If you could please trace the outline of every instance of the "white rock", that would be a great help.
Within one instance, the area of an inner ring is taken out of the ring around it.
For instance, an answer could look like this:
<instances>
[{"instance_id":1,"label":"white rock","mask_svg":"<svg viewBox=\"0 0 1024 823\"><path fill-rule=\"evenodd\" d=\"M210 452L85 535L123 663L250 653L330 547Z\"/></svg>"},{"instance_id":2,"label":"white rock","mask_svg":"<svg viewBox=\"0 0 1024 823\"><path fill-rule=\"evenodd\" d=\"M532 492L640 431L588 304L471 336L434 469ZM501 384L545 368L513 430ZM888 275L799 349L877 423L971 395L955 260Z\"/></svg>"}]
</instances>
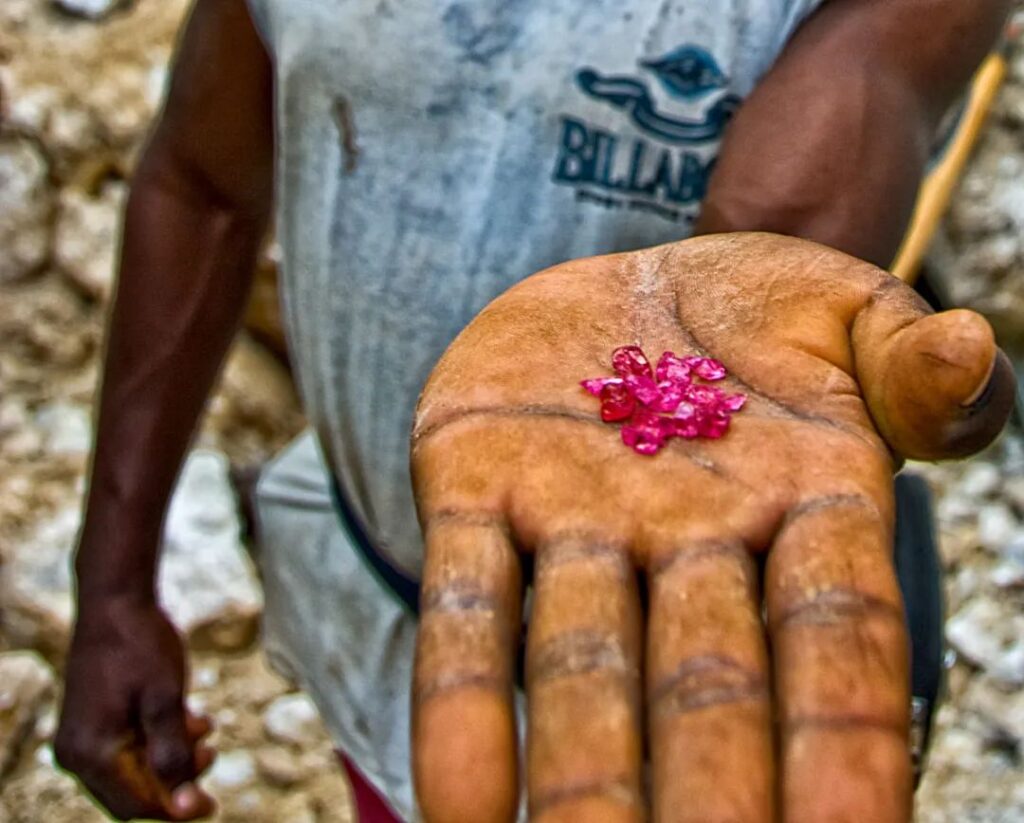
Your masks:
<instances>
[{"instance_id":1,"label":"white rock","mask_svg":"<svg viewBox=\"0 0 1024 823\"><path fill-rule=\"evenodd\" d=\"M76 541L81 519L80 503L73 499L67 506L39 524L28 536L14 545L0 568L0 621L9 640L17 646L36 648L58 656L63 652L69 633L72 617L71 588L71 554Z\"/></svg>"},{"instance_id":2,"label":"white rock","mask_svg":"<svg viewBox=\"0 0 1024 823\"><path fill-rule=\"evenodd\" d=\"M87 407L74 405L61 401L57 401L41 408L36 412L35 419L36 426L44 433L46 449L51 453L64 454L86 454L92 447L92 426L91 413Z\"/></svg>"},{"instance_id":3,"label":"white rock","mask_svg":"<svg viewBox=\"0 0 1024 823\"><path fill-rule=\"evenodd\" d=\"M1024 743L1024 690L1001 688L997 683L983 676L974 679L963 698L966 707L979 713L987 723L1014 739L1018 745Z\"/></svg>"},{"instance_id":4,"label":"white rock","mask_svg":"<svg viewBox=\"0 0 1024 823\"><path fill-rule=\"evenodd\" d=\"M236 794L231 797L231 805L236 813L240 813L246 817L257 814L266 808L266 800L260 791L251 789Z\"/></svg>"},{"instance_id":5,"label":"white rock","mask_svg":"<svg viewBox=\"0 0 1024 823\"><path fill-rule=\"evenodd\" d=\"M40 133L44 131L51 113L58 107L61 96L59 91L51 86L39 85L20 88L15 87L11 99L5 100L6 110L6 121L24 133ZM3 86L9 90L13 85L7 77Z\"/></svg>"},{"instance_id":6,"label":"white rock","mask_svg":"<svg viewBox=\"0 0 1024 823\"><path fill-rule=\"evenodd\" d=\"M1024 529L1004 545L1002 554L1005 557L1019 564L1024 564Z\"/></svg>"},{"instance_id":7,"label":"white rock","mask_svg":"<svg viewBox=\"0 0 1024 823\"><path fill-rule=\"evenodd\" d=\"M38 98L37 104L45 106L48 111L41 118L39 112L29 112L22 115L22 119L30 119L46 124L46 137L47 145L52 145L59 150L63 150L86 147L95 141L96 122L89 111L78 108L70 108L67 100L51 100L44 97Z\"/></svg>"},{"instance_id":8,"label":"white rock","mask_svg":"<svg viewBox=\"0 0 1024 823\"><path fill-rule=\"evenodd\" d=\"M35 757L36 763L41 766L50 768L54 768L56 763L55 755L51 745L45 745L38 748Z\"/></svg>"},{"instance_id":9,"label":"white rock","mask_svg":"<svg viewBox=\"0 0 1024 823\"><path fill-rule=\"evenodd\" d=\"M1024 191L1020 191L1020 181L1010 177L993 180L989 194L989 201L993 209L999 211L1016 226L1024 225Z\"/></svg>"},{"instance_id":10,"label":"white rock","mask_svg":"<svg viewBox=\"0 0 1024 823\"><path fill-rule=\"evenodd\" d=\"M1015 480L1019 483L1024 482L1024 436L1015 434L1011 431L1006 431L1002 441L1003 448L1002 463L1003 472L1011 481ZM1018 380L1024 378L1024 371L1022 371L1022 364L1018 363L1017 369Z\"/></svg>"},{"instance_id":11,"label":"white rock","mask_svg":"<svg viewBox=\"0 0 1024 823\"><path fill-rule=\"evenodd\" d=\"M53 4L61 11L72 16L95 20L103 19L119 8L128 5L129 0L53 0Z\"/></svg>"},{"instance_id":12,"label":"white rock","mask_svg":"<svg viewBox=\"0 0 1024 823\"><path fill-rule=\"evenodd\" d=\"M271 784L283 788L290 788L304 781L309 776L309 772L301 758L291 751L278 748L266 748L259 751L256 756L256 760L260 774Z\"/></svg>"},{"instance_id":13,"label":"white rock","mask_svg":"<svg viewBox=\"0 0 1024 823\"><path fill-rule=\"evenodd\" d=\"M975 498L983 498L992 495L999 489L1001 481L1001 474L998 468L990 462L977 461L970 464L966 469L957 486L958 491L964 495Z\"/></svg>"},{"instance_id":14,"label":"white rock","mask_svg":"<svg viewBox=\"0 0 1024 823\"><path fill-rule=\"evenodd\" d=\"M220 680L220 671L216 666L210 665L206 665L196 669L193 674L193 688L208 689L212 688L218 684Z\"/></svg>"},{"instance_id":15,"label":"white rock","mask_svg":"<svg viewBox=\"0 0 1024 823\"><path fill-rule=\"evenodd\" d=\"M17 397L6 397L0 400L0 436L16 432L30 423L30 415L24 401Z\"/></svg>"},{"instance_id":16,"label":"white rock","mask_svg":"<svg viewBox=\"0 0 1024 823\"><path fill-rule=\"evenodd\" d=\"M177 626L189 635L194 645L233 650L247 646L255 636L263 604L262 592L254 569L241 541L241 526L234 493L229 481L227 459L218 452L196 450L187 459L169 508L164 537L164 545L159 572L159 598Z\"/></svg>"},{"instance_id":17,"label":"white rock","mask_svg":"<svg viewBox=\"0 0 1024 823\"><path fill-rule=\"evenodd\" d=\"M216 452L195 451L188 459L169 508L158 583L160 601L177 627L185 633L194 646L232 650L247 646L255 636L263 604L262 593L253 566L240 541L240 523L228 478L226 458ZM37 648L59 656L66 644L72 618L71 561L81 521L80 503L74 499L16 544L0 568L0 620L9 639L19 646Z\"/></svg>"},{"instance_id":18,"label":"white rock","mask_svg":"<svg viewBox=\"0 0 1024 823\"><path fill-rule=\"evenodd\" d=\"M29 424L3 438L2 448L4 455L11 459L24 459L37 456L44 449L44 439L42 434L34 425Z\"/></svg>"},{"instance_id":19,"label":"white rock","mask_svg":"<svg viewBox=\"0 0 1024 823\"><path fill-rule=\"evenodd\" d=\"M118 247L122 212L127 196L127 186L122 183L112 183L105 186L98 197L91 197L76 189L66 189L60 197L60 212L56 229L56 261L73 282L94 298L107 299L112 291Z\"/></svg>"},{"instance_id":20,"label":"white rock","mask_svg":"<svg viewBox=\"0 0 1024 823\"><path fill-rule=\"evenodd\" d=\"M0 282L13 281L37 270L47 259L50 239L51 198L49 192L47 164L35 146L26 139L0 140L0 251Z\"/></svg>"},{"instance_id":21,"label":"white rock","mask_svg":"<svg viewBox=\"0 0 1024 823\"><path fill-rule=\"evenodd\" d=\"M1024 477L1017 476L1008 478L1004 485L1003 493L1008 500L1021 511L1024 511Z\"/></svg>"},{"instance_id":22,"label":"white rock","mask_svg":"<svg viewBox=\"0 0 1024 823\"><path fill-rule=\"evenodd\" d=\"M952 608L955 608L969 600L975 595L982 584L983 580L981 571L972 564L964 564L953 575L949 585L949 592Z\"/></svg>"},{"instance_id":23,"label":"white rock","mask_svg":"<svg viewBox=\"0 0 1024 823\"><path fill-rule=\"evenodd\" d=\"M186 705L189 711L196 715L205 716L209 705L208 700L206 696L197 694L191 691L185 698Z\"/></svg>"},{"instance_id":24,"label":"white rock","mask_svg":"<svg viewBox=\"0 0 1024 823\"><path fill-rule=\"evenodd\" d=\"M57 730L59 722L59 714L57 704L53 704L46 708L38 717L35 727L35 736L41 740L52 740Z\"/></svg>"},{"instance_id":25,"label":"white rock","mask_svg":"<svg viewBox=\"0 0 1024 823\"><path fill-rule=\"evenodd\" d=\"M990 581L996 586L1004 589L1015 588L1024 586L1024 564L1014 559L1007 559L994 567L989 574Z\"/></svg>"},{"instance_id":26,"label":"white rock","mask_svg":"<svg viewBox=\"0 0 1024 823\"><path fill-rule=\"evenodd\" d=\"M0 654L0 780L13 769L27 739L32 736L39 718L53 695L55 678L52 669L34 652L21 651Z\"/></svg>"},{"instance_id":27,"label":"white rock","mask_svg":"<svg viewBox=\"0 0 1024 823\"><path fill-rule=\"evenodd\" d=\"M319 809L315 798L304 796L300 794L293 794L285 799L279 809L280 819L289 823L332 823L336 820L341 821L348 821L352 819L350 814L346 814L340 810L334 810L327 816L323 815L323 810Z\"/></svg>"},{"instance_id":28,"label":"white rock","mask_svg":"<svg viewBox=\"0 0 1024 823\"><path fill-rule=\"evenodd\" d=\"M254 757L250 752L243 750L236 750L220 753L201 782L211 787L223 790L237 789L251 783L256 775L256 765Z\"/></svg>"},{"instance_id":29,"label":"white rock","mask_svg":"<svg viewBox=\"0 0 1024 823\"><path fill-rule=\"evenodd\" d=\"M936 505L936 515L941 523L951 525L958 523L973 517L976 511L976 502L958 494L947 494L940 499Z\"/></svg>"},{"instance_id":30,"label":"white rock","mask_svg":"<svg viewBox=\"0 0 1024 823\"><path fill-rule=\"evenodd\" d=\"M983 668L994 678L1008 684L1024 685L1024 615L1019 614L1009 603L980 597L971 601L947 622L946 637L958 652L973 663Z\"/></svg>"},{"instance_id":31,"label":"white rock","mask_svg":"<svg viewBox=\"0 0 1024 823\"><path fill-rule=\"evenodd\" d=\"M990 551L998 553L1015 537L1022 527L1011 510L1005 503L995 502L985 506L978 512L978 539L981 545Z\"/></svg>"},{"instance_id":32,"label":"white rock","mask_svg":"<svg viewBox=\"0 0 1024 823\"><path fill-rule=\"evenodd\" d=\"M982 195L971 198L966 198L951 211L950 222L961 232L968 235L976 235L999 230L1006 227L1008 221L1005 215L993 209L986 198ZM987 187L984 181L980 181L983 186Z\"/></svg>"},{"instance_id":33,"label":"white rock","mask_svg":"<svg viewBox=\"0 0 1024 823\"><path fill-rule=\"evenodd\" d=\"M304 694L298 693L281 696L273 701L267 708L264 715L264 728L269 737L278 742L302 746L311 745L317 742L320 729L319 714L311 699Z\"/></svg>"}]
</instances>

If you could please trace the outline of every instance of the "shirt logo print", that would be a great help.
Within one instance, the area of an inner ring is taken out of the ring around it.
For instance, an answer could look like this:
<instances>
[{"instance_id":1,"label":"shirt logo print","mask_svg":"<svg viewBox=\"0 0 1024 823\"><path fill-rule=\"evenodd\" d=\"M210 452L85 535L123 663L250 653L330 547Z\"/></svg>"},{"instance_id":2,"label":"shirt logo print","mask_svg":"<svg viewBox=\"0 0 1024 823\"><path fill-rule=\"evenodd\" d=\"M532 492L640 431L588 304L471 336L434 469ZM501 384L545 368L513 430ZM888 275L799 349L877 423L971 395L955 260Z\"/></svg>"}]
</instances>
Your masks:
<instances>
[{"instance_id":1,"label":"shirt logo print","mask_svg":"<svg viewBox=\"0 0 1024 823\"><path fill-rule=\"evenodd\" d=\"M575 80L584 93L626 113L637 127L650 135L674 144L701 143L718 139L742 100L737 95L728 94L717 100L701 120L689 120L675 117L658 111L656 103L645 82L626 76L604 76L589 66L578 71ZM661 84L671 96L686 100L698 98L726 84L727 79L709 53L694 46L683 46L656 60L642 61L640 65L653 72Z\"/></svg>"},{"instance_id":2,"label":"shirt logo print","mask_svg":"<svg viewBox=\"0 0 1024 823\"><path fill-rule=\"evenodd\" d=\"M574 74L575 85L588 97L624 113L631 124L650 140L616 134L575 117L563 116L559 152L552 178L556 184L577 186L577 199L606 207L649 211L673 221L693 218L677 207L699 203L703 198L714 161L694 148L717 143L741 102L740 96L727 92L718 94L701 117L675 116L660 106L647 79L624 75L605 75L591 67L583 67ZM639 61L640 67L653 74L656 82L670 97L690 103L727 89L728 79L709 52L697 46L683 45L659 58ZM625 201L596 190L628 196Z\"/></svg>"}]
</instances>

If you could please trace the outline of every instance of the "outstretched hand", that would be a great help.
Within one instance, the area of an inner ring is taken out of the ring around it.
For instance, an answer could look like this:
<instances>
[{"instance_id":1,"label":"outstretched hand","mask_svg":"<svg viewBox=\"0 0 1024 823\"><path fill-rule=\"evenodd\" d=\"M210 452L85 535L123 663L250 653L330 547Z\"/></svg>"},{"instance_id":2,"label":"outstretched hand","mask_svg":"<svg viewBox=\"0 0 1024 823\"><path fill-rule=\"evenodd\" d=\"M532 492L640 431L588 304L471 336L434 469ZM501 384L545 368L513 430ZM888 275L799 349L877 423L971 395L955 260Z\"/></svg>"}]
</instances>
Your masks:
<instances>
[{"instance_id":1,"label":"outstretched hand","mask_svg":"<svg viewBox=\"0 0 1024 823\"><path fill-rule=\"evenodd\" d=\"M1013 374L983 318L963 310L933 315L908 287L881 270L816 244L766 234L735 234L701 238L639 252L574 261L528 278L488 306L449 348L423 391L413 435L413 475L426 549L414 690L414 774L421 808L427 821L501 821L515 818L520 784L513 699L524 596L523 554L534 559L525 676L528 711L525 781L531 818L540 821L712 821L907 821L910 808L908 649L901 601L892 564L893 472L903 457L928 459L966 455L988 443L1004 425L1012 400ZM673 440L656 456L640 456L623 445L616 426L601 422L597 401L580 389L579 380L607 373L611 350L624 344L640 344L654 359L664 351L715 357L729 369L722 387L750 398L722 440Z\"/></svg>"}]
</instances>

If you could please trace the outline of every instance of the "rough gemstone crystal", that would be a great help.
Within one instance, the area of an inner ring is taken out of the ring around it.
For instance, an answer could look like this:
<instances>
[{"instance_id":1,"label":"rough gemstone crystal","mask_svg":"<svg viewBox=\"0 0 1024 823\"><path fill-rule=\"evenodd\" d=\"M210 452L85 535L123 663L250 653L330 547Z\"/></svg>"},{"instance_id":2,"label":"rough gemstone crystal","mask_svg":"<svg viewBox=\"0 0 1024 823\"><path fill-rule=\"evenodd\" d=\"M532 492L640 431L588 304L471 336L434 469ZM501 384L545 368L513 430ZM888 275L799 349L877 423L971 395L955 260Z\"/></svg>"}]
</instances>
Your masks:
<instances>
[{"instance_id":1,"label":"rough gemstone crystal","mask_svg":"<svg viewBox=\"0 0 1024 823\"><path fill-rule=\"evenodd\" d=\"M723 364L716 360L709 358L692 356L683 358L683 362L698 376L704 380L715 381L723 379L727 373Z\"/></svg>"},{"instance_id":2,"label":"rough gemstone crystal","mask_svg":"<svg viewBox=\"0 0 1024 823\"><path fill-rule=\"evenodd\" d=\"M669 429L675 437L681 437L685 440L690 440L700 436L700 427L697 423L695 418L688 420L679 420L672 418L669 422Z\"/></svg>"},{"instance_id":3,"label":"rough gemstone crystal","mask_svg":"<svg viewBox=\"0 0 1024 823\"><path fill-rule=\"evenodd\" d=\"M695 384L690 386L686 393L686 399L690 402L698 406L705 407L718 407L722 401L724 393L716 387L698 384Z\"/></svg>"},{"instance_id":4,"label":"rough gemstone crystal","mask_svg":"<svg viewBox=\"0 0 1024 823\"><path fill-rule=\"evenodd\" d=\"M711 439L718 439L722 437L728 429L730 421L728 413L716 410L701 414L698 419L698 435L704 437Z\"/></svg>"},{"instance_id":5,"label":"rough gemstone crystal","mask_svg":"<svg viewBox=\"0 0 1024 823\"><path fill-rule=\"evenodd\" d=\"M721 381L727 374L725 367L715 359L698 356L680 357L672 352L664 352L654 369L641 349L636 346L624 346L613 351L612 364L617 376L594 378L581 381L581 385L587 392L600 398L602 421L622 422L621 441L640 454L654 455L673 437L718 439L728 431L732 414L744 407L747 397L743 394L728 394L715 386L694 382L695 378L705 381Z\"/></svg>"},{"instance_id":6,"label":"rough gemstone crystal","mask_svg":"<svg viewBox=\"0 0 1024 823\"><path fill-rule=\"evenodd\" d=\"M661 399L661 392L658 386L651 377L644 375L631 374L623 378L624 385L640 403L646 406L652 406L658 403Z\"/></svg>"},{"instance_id":7,"label":"rough gemstone crystal","mask_svg":"<svg viewBox=\"0 0 1024 823\"><path fill-rule=\"evenodd\" d=\"M679 384L689 384L691 377L691 369L684 359L667 350L658 361L655 376L659 383L667 381Z\"/></svg>"},{"instance_id":8,"label":"rough gemstone crystal","mask_svg":"<svg viewBox=\"0 0 1024 823\"><path fill-rule=\"evenodd\" d=\"M636 346L624 346L615 350L612 355L612 365L617 374L623 377L630 375L653 377L650 362L640 347Z\"/></svg>"},{"instance_id":9,"label":"rough gemstone crystal","mask_svg":"<svg viewBox=\"0 0 1024 823\"><path fill-rule=\"evenodd\" d=\"M738 411L744 407L747 400L747 396L743 394L732 394L725 396L721 403L721 407L730 412Z\"/></svg>"},{"instance_id":10,"label":"rough gemstone crystal","mask_svg":"<svg viewBox=\"0 0 1024 823\"><path fill-rule=\"evenodd\" d=\"M650 455L655 454L662 447L669 432L662 418L652 412L639 408L629 423L622 427L621 434L623 442L641 454Z\"/></svg>"},{"instance_id":11,"label":"rough gemstone crystal","mask_svg":"<svg viewBox=\"0 0 1024 823\"><path fill-rule=\"evenodd\" d=\"M668 380L658 382L657 387L660 396L657 401L650 405L654 410L665 413L674 413L683 400L688 386Z\"/></svg>"},{"instance_id":12,"label":"rough gemstone crystal","mask_svg":"<svg viewBox=\"0 0 1024 823\"><path fill-rule=\"evenodd\" d=\"M606 386L613 385L621 385L623 381L620 377L604 377L602 378L594 378L581 381L580 385L589 393L599 397Z\"/></svg>"},{"instance_id":13,"label":"rough gemstone crystal","mask_svg":"<svg viewBox=\"0 0 1024 823\"><path fill-rule=\"evenodd\" d=\"M602 390L600 394L601 404L601 417L604 422L614 422L628 419L633 413L637 405L636 400L629 390L620 381L616 383L608 383Z\"/></svg>"}]
</instances>

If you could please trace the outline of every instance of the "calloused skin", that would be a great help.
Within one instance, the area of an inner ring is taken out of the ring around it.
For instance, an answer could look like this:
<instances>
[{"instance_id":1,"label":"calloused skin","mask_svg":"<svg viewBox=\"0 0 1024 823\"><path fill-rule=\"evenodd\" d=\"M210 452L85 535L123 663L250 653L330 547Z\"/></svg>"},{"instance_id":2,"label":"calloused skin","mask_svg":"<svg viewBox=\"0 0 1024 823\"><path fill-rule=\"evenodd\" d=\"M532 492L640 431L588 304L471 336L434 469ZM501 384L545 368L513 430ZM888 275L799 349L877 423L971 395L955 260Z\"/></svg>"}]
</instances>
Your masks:
<instances>
[{"instance_id":1,"label":"calloused skin","mask_svg":"<svg viewBox=\"0 0 1024 823\"><path fill-rule=\"evenodd\" d=\"M533 555L533 597L526 642L526 788L532 821L792 821L908 821L911 805L908 645L892 561L893 473L902 457L932 459L964 455L986 444L1001 429L1012 403L1013 374L982 317L962 309L934 315L910 289L882 270L822 246L766 233L709 236L638 252L574 261L532 276L497 299L457 338L435 369L421 397L412 442L414 485L427 545L414 685L414 775L426 821L512 821L520 798L512 695L525 585L519 556ZM609 373L610 352L622 344L639 344L654 359L665 350L716 357L730 370L721 387L750 397L723 440L674 441L652 458L623 446L617 426L601 423L597 401L579 388L579 379ZM646 756L653 767L649 797L642 776Z\"/></svg>"}]
</instances>

